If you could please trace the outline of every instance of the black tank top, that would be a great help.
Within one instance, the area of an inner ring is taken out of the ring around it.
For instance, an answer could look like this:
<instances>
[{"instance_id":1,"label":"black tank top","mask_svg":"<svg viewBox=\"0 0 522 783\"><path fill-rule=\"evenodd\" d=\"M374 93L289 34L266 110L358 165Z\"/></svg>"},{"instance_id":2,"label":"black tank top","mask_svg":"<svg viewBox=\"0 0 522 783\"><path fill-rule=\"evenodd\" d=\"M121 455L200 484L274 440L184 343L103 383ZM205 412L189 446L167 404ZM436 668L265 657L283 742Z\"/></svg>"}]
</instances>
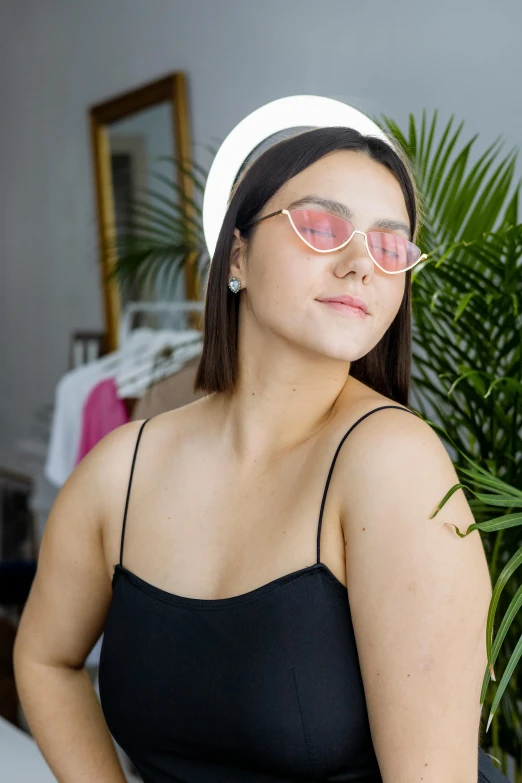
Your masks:
<instances>
[{"instance_id":1,"label":"black tank top","mask_svg":"<svg viewBox=\"0 0 522 783\"><path fill-rule=\"evenodd\" d=\"M412 411L387 404L362 415L344 435L333 457L322 499L318 523L316 563L283 576L243 594L221 599L200 599L174 595L148 583L123 566L123 546L131 486L139 443L146 421L141 425L134 453L123 520L119 564L114 566L112 599L105 626L100 659L99 684L101 704L110 733L134 763L146 783L287 783L291 781L315 781L319 783L382 783L372 740L346 588L320 559L320 534L326 497L337 455L348 434L367 416L384 408ZM479 781L497 781L479 773Z\"/></svg>"}]
</instances>

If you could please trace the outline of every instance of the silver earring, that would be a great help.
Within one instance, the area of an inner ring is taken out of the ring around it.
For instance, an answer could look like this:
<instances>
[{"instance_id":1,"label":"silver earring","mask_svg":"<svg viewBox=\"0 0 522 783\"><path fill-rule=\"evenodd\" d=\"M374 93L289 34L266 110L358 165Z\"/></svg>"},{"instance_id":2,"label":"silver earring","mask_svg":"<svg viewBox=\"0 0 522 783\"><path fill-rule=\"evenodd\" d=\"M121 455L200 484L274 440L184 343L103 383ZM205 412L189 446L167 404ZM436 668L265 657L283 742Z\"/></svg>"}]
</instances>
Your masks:
<instances>
[{"instance_id":1,"label":"silver earring","mask_svg":"<svg viewBox=\"0 0 522 783\"><path fill-rule=\"evenodd\" d=\"M236 277L231 277L228 282L228 286L230 290L234 293L238 293L238 292L241 287L241 281Z\"/></svg>"}]
</instances>

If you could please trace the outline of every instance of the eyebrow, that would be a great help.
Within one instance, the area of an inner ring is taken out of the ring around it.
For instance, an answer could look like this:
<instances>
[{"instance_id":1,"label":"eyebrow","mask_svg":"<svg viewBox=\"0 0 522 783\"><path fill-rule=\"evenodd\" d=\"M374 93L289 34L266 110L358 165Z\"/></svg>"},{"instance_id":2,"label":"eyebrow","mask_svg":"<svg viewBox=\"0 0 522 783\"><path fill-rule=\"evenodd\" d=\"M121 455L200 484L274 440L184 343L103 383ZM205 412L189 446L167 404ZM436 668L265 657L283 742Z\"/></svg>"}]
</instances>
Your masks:
<instances>
[{"instance_id":1,"label":"eyebrow","mask_svg":"<svg viewBox=\"0 0 522 783\"><path fill-rule=\"evenodd\" d=\"M305 206L312 205L318 206L327 211L345 220L349 220L353 215L353 211L344 204L340 202L311 194L298 199L292 202L287 208L290 209L304 208ZM372 224L374 228L380 228L401 231L405 233L409 240L411 236L410 227L404 222L391 219L381 219Z\"/></svg>"}]
</instances>

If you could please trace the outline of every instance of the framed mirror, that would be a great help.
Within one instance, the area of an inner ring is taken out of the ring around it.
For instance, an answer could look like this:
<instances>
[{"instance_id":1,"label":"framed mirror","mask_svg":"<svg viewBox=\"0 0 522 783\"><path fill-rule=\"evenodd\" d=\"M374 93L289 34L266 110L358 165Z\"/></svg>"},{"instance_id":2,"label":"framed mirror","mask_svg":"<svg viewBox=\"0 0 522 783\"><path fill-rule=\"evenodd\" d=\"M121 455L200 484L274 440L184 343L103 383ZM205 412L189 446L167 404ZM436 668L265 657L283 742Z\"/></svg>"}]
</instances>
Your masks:
<instances>
[{"instance_id":1,"label":"framed mirror","mask_svg":"<svg viewBox=\"0 0 522 783\"><path fill-rule=\"evenodd\" d=\"M151 289L143 290L124 289L114 277L108 278L115 266L121 227L127 223L129 206L137 196L143 197L148 187L154 187L150 181L151 174L176 178L182 193L188 198L192 197L192 181L181 168L165 158L173 158L186 164L191 157L189 123L185 75L180 71L91 107L89 111L96 196L106 342L107 351L117 349L121 311L127 301L138 299L153 300L161 298L161 294ZM174 298L191 300L200 298L194 265L186 262Z\"/></svg>"}]
</instances>

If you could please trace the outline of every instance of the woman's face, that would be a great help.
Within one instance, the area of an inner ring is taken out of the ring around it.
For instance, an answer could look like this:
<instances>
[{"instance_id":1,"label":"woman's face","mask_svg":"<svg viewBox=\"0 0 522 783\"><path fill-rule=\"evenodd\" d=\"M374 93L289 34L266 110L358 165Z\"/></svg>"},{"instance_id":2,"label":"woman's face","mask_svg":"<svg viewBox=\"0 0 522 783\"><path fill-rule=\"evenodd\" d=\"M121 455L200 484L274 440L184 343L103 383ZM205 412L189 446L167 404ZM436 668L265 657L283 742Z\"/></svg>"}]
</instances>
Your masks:
<instances>
[{"instance_id":1,"label":"woman's face","mask_svg":"<svg viewBox=\"0 0 522 783\"><path fill-rule=\"evenodd\" d=\"M395 318L404 294L405 274L386 274L375 265L367 252L364 237L356 233L345 248L328 253L319 253L310 248L297 236L285 214L276 216L257 225L249 242L241 243L237 229L231 259L230 274L240 278L242 285L241 319L254 319L256 326L308 351L341 361L352 362L367 354L380 340ZM340 202L351 212L350 221L356 229L368 232L382 219L400 221L410 226L401 186L390 171L361 152L336 151L319 160L287 182L264 207L259 217L288 206L296 200L313 195ZM345 308L339 309L320 300L343 295L362 298L369 312L363 317ZM391 233L409 238L408 233L395 229ZM322 209L311 202L310 209Z\"/></svg>"}]
</instances>

